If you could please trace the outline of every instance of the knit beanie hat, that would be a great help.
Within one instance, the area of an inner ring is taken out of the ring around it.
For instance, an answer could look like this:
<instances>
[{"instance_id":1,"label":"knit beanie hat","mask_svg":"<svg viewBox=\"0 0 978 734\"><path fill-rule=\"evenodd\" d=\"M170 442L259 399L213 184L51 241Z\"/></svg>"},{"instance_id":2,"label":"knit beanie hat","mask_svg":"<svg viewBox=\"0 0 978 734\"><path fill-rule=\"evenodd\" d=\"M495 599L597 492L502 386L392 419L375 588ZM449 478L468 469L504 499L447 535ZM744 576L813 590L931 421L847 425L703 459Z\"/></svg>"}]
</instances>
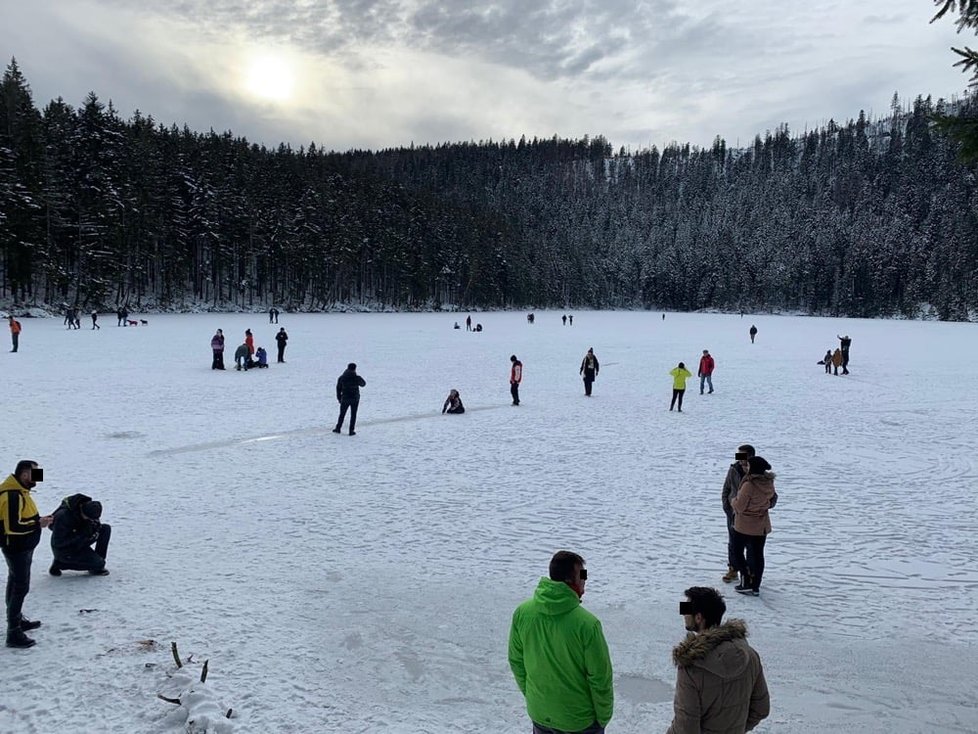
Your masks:
<instances>
[{"instance_id":1,"label":"knit beanie hat","mask_svg":"<svg viewBox=\"0 0 978 734\"><path fill-rule=\"evenodd\" d=\"M86 517L90 519L100 519L102 512L102 506L100 502L92 500L94 501L89 501L83 504L81 508Z\"/></svg>"},{"instance_id":2,"label":"knit beanie hat","mask_svg":"<svg viewBox=\"0 0 978 734\"><path fill-rule=\"evenodd\" d=\"M749 474L762 474L772 468L770 464L763 457L755 456L748 459L749 467Z\"/></svg>"}]
</instances>

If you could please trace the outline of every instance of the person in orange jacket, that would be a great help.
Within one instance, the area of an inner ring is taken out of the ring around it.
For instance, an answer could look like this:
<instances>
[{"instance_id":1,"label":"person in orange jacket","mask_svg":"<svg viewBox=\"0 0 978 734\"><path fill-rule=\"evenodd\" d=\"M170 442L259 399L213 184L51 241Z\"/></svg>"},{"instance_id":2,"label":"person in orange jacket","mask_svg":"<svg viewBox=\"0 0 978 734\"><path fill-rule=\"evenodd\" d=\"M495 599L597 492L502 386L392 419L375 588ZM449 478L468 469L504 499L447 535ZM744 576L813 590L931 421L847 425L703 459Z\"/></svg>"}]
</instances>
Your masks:
<instances>
[{"instance_id":1,"label":"person in orange jacket","mask_svg":"<svg viewBox=\"0 0 978 734\"><path fill-rule=\"evenodd\" d=\"M250 329L246 329L245 334L245 342L244 342L248 349L249 357L253 356L255 353L254 339L252 333Z\"/></svg>"},{"instance_id":2,"label":"person in orange jacket","mask_svg":"<svg viewBox=\"0 0 978 734\"><path fill-rule=\"evenodd\" d=\"M20 322L15 319L11 314L9 317L9 326L11 334L12 346L11 352L15 354L18 350L19 340L19 335L22 329Z\"/></svg>"}]
</instances>

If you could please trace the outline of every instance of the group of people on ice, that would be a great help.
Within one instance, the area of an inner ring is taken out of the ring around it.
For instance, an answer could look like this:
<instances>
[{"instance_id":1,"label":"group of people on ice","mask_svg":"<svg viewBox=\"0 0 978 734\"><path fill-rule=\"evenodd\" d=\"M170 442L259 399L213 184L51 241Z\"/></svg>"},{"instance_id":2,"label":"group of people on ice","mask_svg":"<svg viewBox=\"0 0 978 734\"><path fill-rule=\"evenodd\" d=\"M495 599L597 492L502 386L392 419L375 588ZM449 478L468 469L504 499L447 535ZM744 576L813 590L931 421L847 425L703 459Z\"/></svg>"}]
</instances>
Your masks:
<instances>
[{"instance_id":1,"label":"group of people on ice","mask_svg":"<svg viewBox=\"0 0 978 734\"><path fill-rule=\"evenodd\" d=\"M836 348L834 352L830 349L827 350L825 356L817 363L825 366L824 367L825 374L831 374L834 367L834 375L838 376L840 365L843 370L842 374L846 375L850 374L848 368L851 339L848 335L836 337L840 340L840 346Z\"/></svg>"},{"instance_id":2,"label":"group of people on ice","mask_svg":"<svg viewBox=\"0 0 978 734\"><path fill-rule=\"evenodd\" d=\"M239 371L255 368L268 368L268 355L263 346L255 347L254 337L251 329L246 329L243 342L236 349L234 355L236 365L235 369ZM212 358L212 370L225 370L224 360L225 338L222 329L218 329L211 340ZM277 363L284 363L285 351L289 337L283 326L275 335L278 351Z\"/></svg>"}]
</instances>

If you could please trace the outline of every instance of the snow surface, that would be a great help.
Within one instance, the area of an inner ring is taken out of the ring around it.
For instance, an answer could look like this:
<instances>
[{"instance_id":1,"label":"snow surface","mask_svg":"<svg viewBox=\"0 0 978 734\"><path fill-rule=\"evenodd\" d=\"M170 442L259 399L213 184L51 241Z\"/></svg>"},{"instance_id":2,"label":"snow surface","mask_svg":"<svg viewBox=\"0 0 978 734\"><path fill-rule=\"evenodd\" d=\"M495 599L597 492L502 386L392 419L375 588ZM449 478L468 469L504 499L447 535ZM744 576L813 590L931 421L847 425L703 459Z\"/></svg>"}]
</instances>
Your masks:
<instances>
[{"instance_id":1,"label":"snow surface","mask_svg":"<svg viewBox=\"0 0 978 734\"><path fill-rule=\"evenodd\" d=\"M450 328L467 314L281 314L291 338L284 365L274 364L273 326L261 315L151 315L147 326L119 328L106 316L99 331L65 331L60 319L24 319L19 354L0 353L6 474L20 457L39 460L47 473L35 496L43 513L69 494L82 491L101 500L114 530L106 577L46 574L51 558L47 533L37 551L25 614L44 621L31 650L0 649L0 732L176 732L186 728L187 711L157 699L174 667L168 644L177 640L183 657L210 661L207 696L234 710L234 732L527 732L530 725L505 657L510 612L532 591L555 549L570 548L587 558L590 576L584 603L603 621L616 671L616 709L609 733L663 732L671 720L674 673L669 654L684 633L676 605L688 585L722 586L730 616L745 618L765 666L774 708L758 732L978 732L978 562L976 558L978 341L972 324L699 314L576 312L574 326L560 326L559 313L539 312L532 327L521 313L473 313L486 329L480 335ZM726 533L719 492L736 444L747 441L773 464L779 493L761 598L742 598L724 583ZM225 329L228 363L247 326L273 358L270 370L211 372L209 341L216 327ZM365 379L357 436L333 435L335 378L352 359ZM681 359L694 371L703 347L716 356L715 395L701 396L691 380L683 414L668 412L672 367ZM816 361L846 332L853 337L851 376L826 376ZM603 365L592 398L585 399L577 368L591 345ZM509 354L525 362L521 407L509 406ZM468 411L463 417L439 414L451 387L459 389ZM746 335L751 322L760 329L756 345Z\"/></svg>"}]
</instances>

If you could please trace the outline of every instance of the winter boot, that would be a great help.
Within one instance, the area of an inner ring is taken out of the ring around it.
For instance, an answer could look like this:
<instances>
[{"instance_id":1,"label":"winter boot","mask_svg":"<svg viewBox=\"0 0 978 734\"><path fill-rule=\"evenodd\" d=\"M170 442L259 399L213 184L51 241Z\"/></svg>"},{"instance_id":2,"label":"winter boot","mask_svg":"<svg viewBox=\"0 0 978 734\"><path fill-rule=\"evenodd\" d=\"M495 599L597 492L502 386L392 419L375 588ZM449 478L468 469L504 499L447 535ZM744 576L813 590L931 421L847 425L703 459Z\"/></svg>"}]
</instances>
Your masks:
<instances>
[{"instance_id":1,"label":"winter boot","mask_svg":"<svg viewBox=\"0 0 978 734\"><path fill-rule=\"evenodd\" d=\"M728 583L738 579L738 572L732 566L728 566L728 570L722 578L723 581Z\"/></svg>"},{"instance_id":2,"label":"winter boot","mask_svg":"<svg viewBox=\"0 0 978 734\"><path fill-rule=\"evenodd\" d=\"M752 583L749 574L743 573L741 576L741 580L739 584L735 587L735 591L742 593L749 592L752 588Z\"/></svg>"},{"instance_id":3,"label":"winter boot","mask_svg":"<svg viewBox=\"0 0 978 734\"><path fill-rule=\"evenodd\" d=\"M94 570L89 571L89 574L95 576L106 576L110 573L107 569L103 567L102 569Z\"/></svg>"},{"instance_id":4,"label":"winter boot","mask_svg":"<svg viewBox=\"0 0 978 734\"><path fill-rule=\"evenodd\" d=\"M8 630L6 637L6 646L13 648L28 648L33 646L36 644L35 640L27 637L21 629L17 628L17 629Z\"/></svg>"},{"instance_id":5,"label":"winter boot","mask_svg":"<svg viewBox=\"0 0 978 734\"><path fill-rule=\"evenodd\" d=\"M333 433L337 433L337 434L341 433L341 429L339 427L335 427L332 431Z\"/></svg>"},{"instance_id":6,"label":"winter boot","mask_svg":"<svg viewBox=\"0 0 978 734\"><path fill-rule=\"evenodd\" d=\"M758 590L753 589L749 587L743 588L739 587L735 587L735 591L742 594L757 597L760 595Z\"/></svg>"},{"instance_id":7,"label":"winter boot","mask_svg":"<svg viewBox=\"0 0 978 734\"><path fill-rule=\"evenodd\" d=\"M53 576L62 576L62 570L59 564L55 560L52 564L49 569L49 574Z\"/></svg>"},{"instance_id":8,"label":"winter boot","mask_svg":"<svg viewBox=\"0 0 978 734\"><path fill-rule=\"evenodd\" d=\"M37 620L28 620L27 618L21 617L21 631L29 631L38 628L42 626L41 622Z\"/></svg>"}]
</instances>

